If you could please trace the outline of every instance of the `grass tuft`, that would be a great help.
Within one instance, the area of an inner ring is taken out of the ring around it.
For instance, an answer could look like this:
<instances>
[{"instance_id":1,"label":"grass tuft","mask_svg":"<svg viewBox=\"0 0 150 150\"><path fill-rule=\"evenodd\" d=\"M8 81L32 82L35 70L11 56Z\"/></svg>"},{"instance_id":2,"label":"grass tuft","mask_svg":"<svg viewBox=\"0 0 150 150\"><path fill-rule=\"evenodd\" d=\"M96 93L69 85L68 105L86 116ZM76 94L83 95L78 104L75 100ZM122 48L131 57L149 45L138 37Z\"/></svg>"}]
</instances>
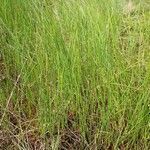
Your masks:
<instances>
[{"instance_id":1,"label":"grass tuft","mask_svg":"<svg viewBox=\"0 0 150 150\"><path fill-rule=\"evenodd\" d=\"M150 4L148 0L139 1L139 0L128 1L122 0L113 0L109 1L101 0L64 0L18 0L14 1L6 0L1 0L0 5L0 104L0 149L53 149L69 149L118 149L122 150L127 149L142 149L146 150L150 149L149 141L150 119L149 112L150 98L150 23L149 19L150 11Z\"/></svg>"}]
</instances>

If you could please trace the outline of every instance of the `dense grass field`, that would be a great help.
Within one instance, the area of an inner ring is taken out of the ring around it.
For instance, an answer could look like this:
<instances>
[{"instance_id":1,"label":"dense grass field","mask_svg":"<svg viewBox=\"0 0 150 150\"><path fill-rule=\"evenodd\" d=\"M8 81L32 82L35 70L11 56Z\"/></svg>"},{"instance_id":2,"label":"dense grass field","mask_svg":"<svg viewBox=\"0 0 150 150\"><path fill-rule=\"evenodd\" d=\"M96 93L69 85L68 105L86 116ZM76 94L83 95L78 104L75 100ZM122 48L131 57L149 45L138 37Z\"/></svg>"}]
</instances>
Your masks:
<instances>
[{"instance_id":1,"label":"dense grass field","mask_svg":"<svg viewBox=\"0 0 150 150\"><path fill-rule=\"evenodd\" d=\"M131 1L119 0L0 0L0 150L104 150L150 150L150 0L135 0Z\"/></svg>"}]
</instances>

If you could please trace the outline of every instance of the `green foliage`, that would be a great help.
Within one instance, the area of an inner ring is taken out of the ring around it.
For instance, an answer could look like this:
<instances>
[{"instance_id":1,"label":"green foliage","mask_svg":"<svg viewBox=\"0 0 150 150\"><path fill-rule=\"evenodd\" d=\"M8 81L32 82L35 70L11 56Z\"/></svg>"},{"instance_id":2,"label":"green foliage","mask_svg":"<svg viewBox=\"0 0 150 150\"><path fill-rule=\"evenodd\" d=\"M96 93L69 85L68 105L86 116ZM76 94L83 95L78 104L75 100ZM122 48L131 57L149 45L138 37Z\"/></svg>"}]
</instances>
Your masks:
<instances>
[{"instance_id":1,"label":"green foliage","mask_svg":"<svg viewBox=\"0 0 150 150\"><path fill-rule=\"evenodd\" d=\"M75 117L74 126L79 129L84 136L88 135L88 139L91 143L94 139L98 142L99 139L103 138L105 143L109 142L114 144L116 149L122 142L126 141L134 145L138 140L145 144L145 149L148 149L149 111L148 105L150 101L150 42L150 32L149 9L144 10L145 5L139 4L133 12L124 13L123 9L124 7L121 0L114 0L110 1L100 0L42 0L44 1L36 0L0 0L0 31L1 37L0 48L5 66L5 79L0 81L0 107L5 108L9 97L17 77L20 75L20 79L15 88L11 100L15 104L14 111L19 114L20 111L29 117L33 115L33 107L35 107L36 112L34 117L38 119L38 127L42 134L49 130L52 134L67 126L68 112L75 112Z\"/></svg>"}]
</instances>

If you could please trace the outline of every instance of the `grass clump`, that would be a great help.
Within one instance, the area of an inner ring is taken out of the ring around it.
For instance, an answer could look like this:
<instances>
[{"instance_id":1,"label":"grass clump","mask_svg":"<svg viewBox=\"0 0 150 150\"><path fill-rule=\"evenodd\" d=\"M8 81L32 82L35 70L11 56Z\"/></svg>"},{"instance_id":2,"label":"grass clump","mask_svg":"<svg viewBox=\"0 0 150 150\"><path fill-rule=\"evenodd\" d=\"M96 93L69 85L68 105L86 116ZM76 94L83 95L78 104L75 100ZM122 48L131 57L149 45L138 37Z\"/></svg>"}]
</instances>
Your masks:
<instances>
[{"instance_id":1,"label":"grass clump","mask_svg":"<svg viewBox=\"0 0 150 150\"><path fill-rule=\"evenodd\" d=\"M149 149L149 129L150 65L150 56L149 52L150 48L150 27L148 1L140 2L139 1L127 2L120 0L104 1L106 0L85 0L81 1L69 0L64 1L60 0L46 0L42 1L36 0L19 0L13 1L5 0L1 0L0 5L0 32L1 36L0 49L0 114L1 118L0 121L2 136L4 140L2 149L8 148L25 149L127 149ZM131 11L126 10L130 6Z\"/></svg>"}]
</instances>

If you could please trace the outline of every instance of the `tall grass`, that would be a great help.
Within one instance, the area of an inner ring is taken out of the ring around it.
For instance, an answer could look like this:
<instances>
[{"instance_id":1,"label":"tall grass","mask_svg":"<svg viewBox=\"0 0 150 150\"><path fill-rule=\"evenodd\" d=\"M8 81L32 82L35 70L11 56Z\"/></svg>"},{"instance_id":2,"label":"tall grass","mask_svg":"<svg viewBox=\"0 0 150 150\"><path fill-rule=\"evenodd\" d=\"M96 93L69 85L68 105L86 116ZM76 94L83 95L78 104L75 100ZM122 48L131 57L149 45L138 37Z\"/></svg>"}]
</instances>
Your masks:
<instances>
[{"instance_id":1,"label":"tall grass","mask_svg":"<svg viewBox=\"0 0 150 150\"><path fill-rule=\"evenodd\" d=\"M114 149L118 149L121 144L125 145L126 149L149 149L149 110L148 106L150 101L150 32L149 9L142 2L138 4L132 12L124 13L124 3L120 0L105 1L105 0L44 0L0 0L0 28L1 40L0 45L2 61L4 68L2 72L4 77L0 82L0 106L2 117L1 121L3 128L9 126L7 114L9 110L21 117L24 117L37 120L36 126L42 135L49 131L52 136L60 133L62 129L67 128L68 114L72 113L74 117L73 128L78 129L83 137L89 145L97 144L97 149L106 149L112 144Z\"/></svg>"}]
</instances>

